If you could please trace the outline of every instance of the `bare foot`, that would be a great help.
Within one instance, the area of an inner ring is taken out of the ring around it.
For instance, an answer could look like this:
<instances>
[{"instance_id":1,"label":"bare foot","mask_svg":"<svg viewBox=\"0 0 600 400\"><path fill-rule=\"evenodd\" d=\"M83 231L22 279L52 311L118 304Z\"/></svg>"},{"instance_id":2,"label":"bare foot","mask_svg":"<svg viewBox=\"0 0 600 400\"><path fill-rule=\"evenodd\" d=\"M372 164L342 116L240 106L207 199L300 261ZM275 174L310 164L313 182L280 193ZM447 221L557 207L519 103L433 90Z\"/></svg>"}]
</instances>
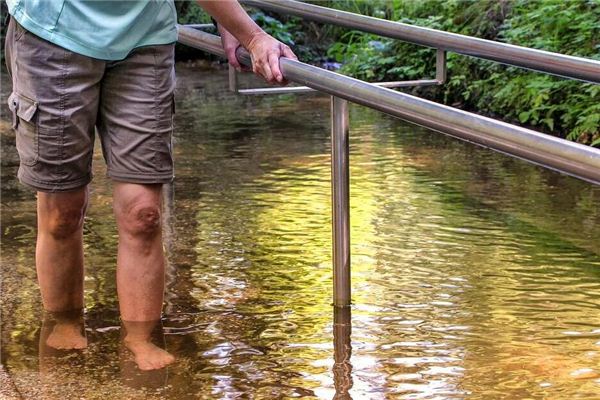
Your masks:
<instances>
[{"instance_id":1,"label":"bare foot","mask_svg":"<svg viewBox=\"0 0 600 400\"><path fill-rule=\"evenodd\" d=\"M148 340L129 340L125 339L124 343L129 350L134 354L136 364L140 370L152 370L164 368L175 361L175 357L163 349L155 345Z\"/></svg>"},{"instance_id":2,"label":"bare foot","mask_svg":"<svg viewBox=\"0 0 600 400\"><path fill-rule=\"evenodd\" d=\"M67 322L57 322L53 328L53 329L46 341L47 345L55 349L64 350L79 349L83 349L87 347L87 338L81 334L81 326L79 323Z\"/></svg>"}]
</instances>

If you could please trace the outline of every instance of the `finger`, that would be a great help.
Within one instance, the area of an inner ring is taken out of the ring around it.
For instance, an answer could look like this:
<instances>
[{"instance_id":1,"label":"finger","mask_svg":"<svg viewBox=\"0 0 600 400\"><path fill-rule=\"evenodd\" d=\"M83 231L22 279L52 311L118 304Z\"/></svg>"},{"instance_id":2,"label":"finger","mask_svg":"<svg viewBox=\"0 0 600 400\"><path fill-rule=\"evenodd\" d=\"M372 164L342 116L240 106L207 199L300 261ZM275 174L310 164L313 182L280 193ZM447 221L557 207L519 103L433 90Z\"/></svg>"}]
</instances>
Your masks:
<instances>
[{"instance_id":1,"label":"finger","mask_svg":"<svg viewBox=\"0 0 600 400\"><path fill-rule=\"evenodd\" d=\"M289 46L283 46L282 52L284 57L292 59L298 61L298 58Z\"/></svg>"},{"instance_id":2,"label":"finger","mask_svg":"<svg viewBox=\"0 0 600 400\"><path fill-rule=\"evenodd\" d=\"M261 77L266 80L267 80L266 72L264 71L264 67L261 62L255 59L253 59L252 64L252 69L253 73Z\"/></svg>"},{"instance_id":3,"label":"finger","mask_svg":"<svg viewBox=\"0 0 600 400\"><path fill-rule=\"evenodd\" d=\"M283 81L283 75L280 69L279 62L279 54L273 52L268 54L268 63L271 70L275 82L279 83Z\"/></svg>"},{"instance_id":4,"label":"finger","mask_svg":"<svg viewBox=\"0 0 600 400\"><path fill-rule=\"evenodd\" d=\"M259 67L260 73L265 80L270 83L274 83L275 81L272 71L268 62L262 61L259 62Z\"/></svg>"}]
</instances>

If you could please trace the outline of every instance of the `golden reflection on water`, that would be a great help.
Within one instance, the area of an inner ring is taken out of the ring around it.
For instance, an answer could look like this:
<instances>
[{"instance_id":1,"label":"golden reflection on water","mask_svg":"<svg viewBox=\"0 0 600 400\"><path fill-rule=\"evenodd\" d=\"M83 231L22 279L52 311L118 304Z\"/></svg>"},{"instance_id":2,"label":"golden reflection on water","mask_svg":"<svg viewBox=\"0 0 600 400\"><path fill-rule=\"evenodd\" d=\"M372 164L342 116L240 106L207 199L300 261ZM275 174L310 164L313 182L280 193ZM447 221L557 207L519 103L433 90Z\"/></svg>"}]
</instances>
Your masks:
<instances>
[{"instance_id":1,"label":"golden reflection on water","mask_svg":"<svg viewBox=\"0 0 600 400\"><path fill-rule=\"evenodd\" d=\"M600 189L453 141L358 107L351 108L352 309L334 313L332 307L328 98L311 96L239 97L220 91L226 84L226 74L179 67L175 184L166 194L168 202L165 245L170 261L163 336L168 350L178 357L177 363L156 376L138 376L120 345L121 331L116 306L114 275L116 233L112 219L109 183L105 181L98 153L92 207L86 221L86 324L90 347L82 353L55 357L50 369L37 345L44 333L33 266L34 204L32 197L13 182L14 167L3 168L3 292L2 359L20 389L35 398L26 388L45 387L56 398L75 392L86 398L285 398L388 399L518 398L589 399L600 397L600 245Z\"/></svg>"}]
</instances>

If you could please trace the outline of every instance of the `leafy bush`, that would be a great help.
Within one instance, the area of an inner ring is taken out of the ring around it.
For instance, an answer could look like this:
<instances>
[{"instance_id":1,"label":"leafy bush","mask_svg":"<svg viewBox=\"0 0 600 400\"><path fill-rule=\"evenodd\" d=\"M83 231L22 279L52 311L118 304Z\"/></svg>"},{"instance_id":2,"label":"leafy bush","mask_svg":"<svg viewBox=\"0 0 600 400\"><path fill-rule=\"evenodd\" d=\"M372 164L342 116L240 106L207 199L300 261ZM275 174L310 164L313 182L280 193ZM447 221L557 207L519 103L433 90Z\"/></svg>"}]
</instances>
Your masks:
<instances>
[{"instance_id":1,"label":"leafy bush","mask_svg":"<svg viewBox=\"0 0 600 400\"><path fill-rule=\"evenodd\" d=\"M600 147L600 86L555 77L454 54L448 56L448 81L442 88L416 88L413 92L451 105L473 110L509 121L533 126L544 131ZM534 2L526 0L449 1L429 0L420 2L397 0L393 2L372 2L368 5L356 0L344 8L374 15L383 14L401 22L540 49L596 59L600 59L600 3L596 0L565 1L559 0L542 0ZM328 55L343 64L342 72L364 79L377 81L388 80L415 79L432 76L435 63L435 52L429 49L360 32L349 32L340 36L337 42L329 48Z\"/></svg>"},{"instance_id":2,"label":"leafy bush","mask_svg":"<svg viewBox=\"0 0 600 400\"><path fill-rule=\"evenodd\" d=\"M268 32L274 37L280 41L292 47L295 44L292 38L292 29L294 28L293 23L283 23L279 20L273 17L267 15L263 12L257 11L251 14L252 19L259 25Z\"/></svg>"}]
</instances>

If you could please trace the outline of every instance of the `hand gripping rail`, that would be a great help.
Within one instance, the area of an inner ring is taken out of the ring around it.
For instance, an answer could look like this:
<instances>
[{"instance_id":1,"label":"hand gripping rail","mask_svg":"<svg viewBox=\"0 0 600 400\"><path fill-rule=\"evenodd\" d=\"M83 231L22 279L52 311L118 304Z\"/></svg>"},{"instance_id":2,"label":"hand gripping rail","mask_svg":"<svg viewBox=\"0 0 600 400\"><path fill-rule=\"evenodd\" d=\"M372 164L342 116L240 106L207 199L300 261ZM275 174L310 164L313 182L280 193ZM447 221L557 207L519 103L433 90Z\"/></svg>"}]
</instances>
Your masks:
<instances>
[{"instance_id":1,"label":"hand gripping rail","mask_svg":"<svg viewBox=\"0 0 600 400\"><path fill-rule=\"evenodd\" d=\"M372 108L402 119L518 158L600 185L600 150L478 115L426 100L407 94L398 92L297 61L281 58L280 63L284 76L288 80L346 100ZM226 57L218 36L178 25L178 41L184 44L224 57ZM248 53L240 48L237 55L241 62L250 67L251 61Z\"/></svg>"}]
</instances>

